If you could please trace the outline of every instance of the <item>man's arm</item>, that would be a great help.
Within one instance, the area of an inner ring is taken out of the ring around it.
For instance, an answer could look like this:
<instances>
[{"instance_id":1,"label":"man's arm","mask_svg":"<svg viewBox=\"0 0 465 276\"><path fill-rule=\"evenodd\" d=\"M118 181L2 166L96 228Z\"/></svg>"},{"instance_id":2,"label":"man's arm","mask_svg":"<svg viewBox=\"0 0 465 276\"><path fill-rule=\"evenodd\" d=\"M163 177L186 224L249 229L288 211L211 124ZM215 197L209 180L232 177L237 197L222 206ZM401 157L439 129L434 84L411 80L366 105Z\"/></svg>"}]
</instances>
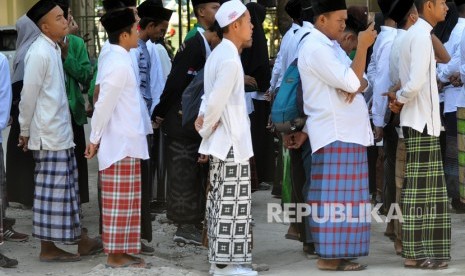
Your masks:
<instances>
[{"instance_id":1,"label":"man's arm","mask_svg":"<svg viewBox=\"0 0 465 276\"><path fill-rule=\"evenodd\" d=\"M99 144L102 134L110 119L117 104L119 97L123 91L125 84L130 73L128 70L134 70L130 67L117 66L119 67L113 68L111 72L102 77L100 85L100 91L97 102L95 104L95 108L91 122L92 130L90 136L90 142L95 145Z\"/></svg>"},{"instance_id":2,"label":"man's arm","mask_svg":"<svg viewBox=\"0 0 465 276\"><path fill-rule=\"evenodd\" d=\"M23 88L21 92L21 99L19 105L19 112L20 136L25 137L30 137L30 125L35 112L37 102L43 83L48 65L47 59L40 54L28 52L25 58L25 64L23 84Z\"/></svg>"},{"instance_id":3,"label":"man's arm","mask_svg":"<svg viewBox=\"0 0 465 276\"><path fill-rule=\"evenodd\" d=\"M228 102L230 97L233 92L233 88L240 77L241 79L240 72L242 72L242 68L236 61L230 60L232 61L225 61L219 69L215 77L215 81L211 92L209 95L208 101L205 105L205 111L203 125L199 132L200 136L203 138L208 138L214 131ZM205 73L205 78L211 77L205 71Z\"/></svg>"},{"instance_id":4,"label":"man's arm","mask_svg":"<svg viewBox=\"0 0 465 276\"><path fill-rule=\"evenodd\" d=\"M86 47L82 39L78 38L70 38L69 41L70 45L67 56L63 63L64 71L70 76L76 80L81 84L85 86L88 84L92 76L92 68L88 56L87 52Z\"/></svg>"},{"instance_id":5,"label":"man's arm","mask_svg":"<svg viewBox=\"0 0 465 276\"><path fill-rule=\"evenodd\" d=\"M0 63L0 132L7 127L9 121L10 115L10 111L12 99L12 93L11 89L9 64L7 59L3 56ZM2 142L0 139L0 143Z\"/></svg>"},{"instance_id":6,"label":"man's arm","mask_svg":"<svg viewBox=\"0 0 465 276\"><path fill-rule=\"evenodd\" d=\"M436 58L437 63L448 63L451 59L450 55L449 54L443 44L435 34L432 34L431 37L432 42L434 51Z\"/></svg>"},{"instance_id":7,"label":"man's arm","mask_svg":"<svg viewBox=\"0 0 465 276\"><path fill-rule=\"evenodd\" d=\"M428 77L431 73L431 58L434 58L431 53L432 41L429 35L425 35L421 36L414 38L411 45L409 49L404 49L400 51L410 51L411 59L410 66L410 70L408 80L396 94L398 103L404 104L415 98L418 94L422 88L426 81L430 81ZM401 56L402 59L402 53Z\"/></svg>"}]
</instances>

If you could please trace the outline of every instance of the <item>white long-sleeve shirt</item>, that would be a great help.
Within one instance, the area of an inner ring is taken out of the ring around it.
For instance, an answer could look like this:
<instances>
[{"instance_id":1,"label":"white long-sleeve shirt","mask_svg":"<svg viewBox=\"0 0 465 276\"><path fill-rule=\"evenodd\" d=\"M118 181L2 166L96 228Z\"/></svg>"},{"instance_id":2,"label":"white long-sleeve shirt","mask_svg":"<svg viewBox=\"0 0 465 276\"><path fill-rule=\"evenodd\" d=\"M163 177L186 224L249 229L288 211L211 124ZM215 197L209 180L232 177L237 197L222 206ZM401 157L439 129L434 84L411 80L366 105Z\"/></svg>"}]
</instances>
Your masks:
<instances>
[{"instance_id":1,"label":"white long-sleeve shirt","mask_svg":"<svg viewBox=\"0 0 465 276\"><path fill-rule=\"evenodd\" d=\"M438 77L441 82L445 83L449 82L449 78L454 74L460 72L461 53L460 44L461 40L465 27L465 18L459 18L457 23L452 32L448 41L444 45L447 51L452 58L447 64L438 64L437 73ZM454 87L453 85L449 85L444 88L444 113L456 112L457 110L456 104L462 87Z\"/></svg>"},{"instance_id":2,"label":"white long-sleeve shirt","mask_svg":"<svg viewBox=\"0 0 465 276\"><path fill-rule=\"evenodd\" d=\"M61 51L59 46L49 38L42 33L31 45L25 57L25 70L21 95L21 100L19 104L19 112L20 136L29 137L28 148L31 150L46 150L55 151L69 149L74 147L72 126L67 94L66 95L65 81L61 56Z\"/></svg>"},{"instance_id":3,"label":"white long-sleeve shirt","mask_svg":"<svg viewBox=\"0 0 465 276\"><path fill-rule=\"evenodd\" d=\"M373 48L373 52L370 63L368 67L368 78L373 87L373 103L372 108L373 124L378 127L384 127L385 125L384 119L387 110L388 102L387 97L382 95L388 91L391 86L391 82L389 74L389 66L392 44L397 34L397 29L386 26L382 26L381 31L377 38Z\"/></svg>"},{"instance_id":4,"label":"white long-sleeve shirt","mask_svg":"<svg viewBox=\"0 0 465 276\"><path fill-rule=\"evenodd\" d=\"M461 38L459 47L460 49L460 74L462 82L465 83L465 31L464 31ZM457 97L456 106L460 108L465 108L465 85L461 88L460 92Z\"/></svg>"},{"instance_id":5,"label":"white long-sleeve shirt","mask_svg":"<svg viewBox=\"0 0 465 276\"><path fill-rule=\"evenodd\" d=\"M299 52L303 45L304 41L308 39L308 35L314 28L313 24L309 22L305 21L304 20L302 27L296 31L294 36L291 38L291 42L289 43L289 47L287 52L286 50L286 57L283 58L283 64L288 64L287 68L298 56Z\"/></svg>"},{"instance_id":6,"label":"white long-sleeve shirt","mask_svg":"<svg viewBox=\"0 0 465 276\"><path fill-rule=\"evenodd\" d=\"M402 29L398 29L397 31L397 35L392 44L390 58L389 66L389 70L390 80L392 85L396 85L400 81L399 72L399 59L402 41L406 33L406 30Z\"/></svg>"},{"instance_id":7,"label":"white long-sleeve shirt","mask_svg":"<svg viewBox=\"0 0 465 276\"><path fill-rule=\"evenodd\" d=\"M359 79L350 66L352 62L336 41L332 41L315 28L308 36L299 54L298 65L303 87L304 107L304 112L308 116L304 130L309 135L311 147L314 152L336 141L351 143L368 146L373 144L373 135L370 124L368 109L364 97L360 94L355 97L352 103L347 103L343 94L337 91L338 88L351 93L357 92L361 84Z\"/></svg>"},{"instance_id":8,"label":"white long-sleeve shirt","mask_svg":"<svg viewBox=\"0 0 465 276\"><path fill-rule=\"evenodd\" d=\"M147 41L147 48L151 57L152 66L150 74L151 74L151 80L152 104L150 114L152 114L155 107L160 101L160 97L163 92L168 76L171 70L171 61L165 49L162 45Z\"/></svg>"},{"instance_id":9,"label":"white long-sleeve shirt","mask_svg":"<svg viewBox=\"0 0 465 276\"><path fill-rule=\"evenodd\" d=\"M1 135L2 130L6 128L10 117L10 110L11 106L12 94L10 76L9 62L5 55L0 53L0 145L2 142L2 133Z\"/></svg>"},{"instance_id":10,"label":"white long-sleeve shirt","mask_svg":"<svg viewBox=\"0 0 465 276\"><path fill-rule=\"evenodd\" d=\"M147 109L145 103L140 95L139 86L134 71L131 67L132 62L130 54L125 49L118 45L111 45L106 57L113 62L106 62L99 70L101 75L100 92L98 100L95 105L95 110L91 122L92 130L90 136L90 142L96 144L100 144L98 154L99 166L99 170L103 170L109 167L113 164L127 157L145 159L149 158L146 136L147 132L146 119L143 118L148 115Z\"/></svg>"},{"instance_id":11,"label":"white long-sleeve shirt","mask_svg":"<svg viewBox=\"0 0 465 276\"><path fill-rule=\"evenodd\" d=\"M199 149L199 153L207 155L212 155L221 160L225 160L231 147L233 148L235 163L243 163L249 160L253 155L250 128L250 123L246 108L244 85L244 74L239 53L236 47L230 40L223 38L222 42L214 49L207 60L204 69L204 90L205 92L203 101L204 109L204 122L199 134L203 138ZM213 131L213 126L219 121L218 128Z\"/></svg>"},{"instance_id":12,"label":"white long-sleeve shirt","mask_svg":"<svg viewBox=\"0 0 465 276\"><path fill-rule=\"evenodd\" d=\"M396 38L392 44L391 52L390 56L389 71L391 83L392 85L396 85L400 82L399 71L399 59L402 41L406 33L406 30L402 29L398 29ZM396 129L398 133L399 138L404 138L402 128L400 127L396 127Z\"/></svg>"},{"instance_id":13,"label":"white long-sleeve shirt","mask_svg":"<svg viewBox=\"0 0 465 276\"><path fill-rule=\"evenodd\" d=\"M399 64L399 76L403 87L397 93L397 100L404 104L400 117L400 125L403 127L410 127L419 132L423 132L426 125L428 135L439 137L441 129L438 89L436 79L436 62L432 43L431 34L432 26L427 22L420 18L406 33L401 45Z\"/></svg>"},{"instance_id":14,"label":"white long-sleeve shirt","mask_svg":"<svg viewBox=\"0 0 465 276\"><path fill-rule=\"evenodd\" d=\"M297 24L293 23L290 28L283 37L281 41L280 48L278 53L273 67L272 74L270 82L270 90L272 91L281 86L282 78L288 66L284 65L282 60L288 48L290 42L296 31L302 27Z\"/></svg>"}]
</instances>

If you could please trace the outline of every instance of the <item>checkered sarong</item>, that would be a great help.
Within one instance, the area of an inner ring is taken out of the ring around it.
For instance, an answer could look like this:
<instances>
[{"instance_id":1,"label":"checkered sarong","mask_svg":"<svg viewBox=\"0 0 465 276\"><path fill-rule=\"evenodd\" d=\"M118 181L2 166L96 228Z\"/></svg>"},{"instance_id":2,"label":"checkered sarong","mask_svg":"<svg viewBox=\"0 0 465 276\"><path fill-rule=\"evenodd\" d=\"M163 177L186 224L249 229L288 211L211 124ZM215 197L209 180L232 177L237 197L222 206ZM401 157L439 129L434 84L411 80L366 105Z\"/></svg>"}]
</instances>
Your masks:
<instances>
[{"instance_id":1,"label":"checkered sarong","mask_svg":"<svg viewBox=\"0 0 465 276\"><path fill-rule=\"evenodd\" d=\"M140 160L128 157L117 162L108 168L99 172L100 176L102 195L101 193L102 205L102 237L105 253L119 253L136 254L140 252L141 216L141 177Z\"/></svg>"},{"instance_id":2,"label":"checkered sarong","mask_svg":"<svg viewBox=\"0 0 465 276\"><path fill-rule=\"evenodd\" d=\"M436 259L444 259L448 260L450 256L451 234L451 224L450 215L448 211L448 201L445 183L439 138L425 134L419 132L407 127L403 127L404 139L406 145L407 155L405 177L401 200L401 206L404 222L402 225L402 239L403 247L402 256L405 258L419 260L427 258Z\"/></svg>"},{"instance_id":3,"label":"checkered sarong","mask_svg":"<svg viewBox=\"0 0 465 276\"><path fill-rule=\"evenodd\" d=\"M210 263L223 264L238 264L251 263L252 259L251 249L252 243L251 224L251 193L250 170L249 163L241 164L234 163L234 157L232 148L224 162L215 157L211 157L210 166L210 182L211 186L207 198L207 206L206 213L208 228L208 233L209 259Z\"/></svg>"},{"instance_id":4,"label":"checkered sarong","mask_svg":"<svg viewBox=\"0 0 465 276\"><path fill-rule=\"evenodd\" d=\"M33 209L33 230L32 235L37 238L44 241L63 242L73 242L80 239L81 231L81 227L79 215L79 191L77 167L73 149L54 151L43 150L37 151L33 151L33 155L35 163L35 187Z\"/></svg>"},{"instance_id":5,"label":"checkered sarong","mask_svg":"<svg viewBox=\"0 0 465 276\"><path fill-rule=\"evenodd\" d=\"M458 155L459 177L459 190L461 199L465 201L465 108L459 107L457 110L457 139Z\"/></svg>"},{"instance_id":6,"label":"checkered sarong","mask_svg":"<svg viewBox=\"0 0 465 276\"><path fill-rule=\"evenodd\" d=\"M355 258L353 257L368 256L370 240L370 224L369 219L370 211L366 211L370 207L368 176L367 148L357 144L347 143L336 141L320 149L312 155L311 176L311 181L306 198L308 204L312 207L311 214L308 219L311 233L315 246L316 252L324 259ZM346 219L339 221L329 219L333 214L329 211L331 207L325 208L323 204L341 204L346 208L343 212L346 218L350 215L348 209L351 210L351 216L354 220L350 221ZM360 208L364 208L365 212L359 212ZM316 214L321 221L315 219ZM317 206L316 211L312 204ZM327 215L328 219L322 219Z\"/></svg>"}]
</instances>

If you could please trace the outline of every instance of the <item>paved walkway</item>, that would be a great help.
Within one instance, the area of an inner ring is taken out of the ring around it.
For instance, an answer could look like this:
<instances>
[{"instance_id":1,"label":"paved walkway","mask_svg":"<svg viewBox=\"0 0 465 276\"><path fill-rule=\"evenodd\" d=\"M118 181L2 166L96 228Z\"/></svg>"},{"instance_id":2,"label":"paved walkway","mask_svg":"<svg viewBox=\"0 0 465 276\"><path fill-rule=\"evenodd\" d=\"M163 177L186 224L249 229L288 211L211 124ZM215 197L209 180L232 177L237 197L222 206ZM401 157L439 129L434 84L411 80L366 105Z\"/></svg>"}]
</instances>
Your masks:
<instances>
[{"instance_id":1,"label":"paved walkway","mask_svg":"<svg viewBox=\"0 0 465 276\"><path fill-rule=\"evenodd\" d=\"M176 227L167 223L163 215L159 215L153 224L154 232L154 238L151 244L156 250L156 256L145 258L155 266L149 270L114 270L104 269L102 265L106 258L103 254L91 257L85 257L82 261L75 263L61 263L53 264L38 262L39 242L35 239L22 243L5 242L0 248L0 252L8 256L17 258L20 263L17 269L0 269L0 275L111 275L207 275L209 267L207 260L207 250L201 247L190 246L180 247L172 242L172 237L175 231ZM267 264L270 270L259 275L290 275L294 276L305 275L332 275L337 273L320 271L316 267L316 259L308 259L302 252L300 242L283 239L288 226L276 223L272 224L267 223L267 203L279 203L279 200L272 197L269 191L261 191L253 194L253 215L255 220L253 260L255 264ZM403 259L395 255L392 242L383 235L385 224L373 223L370 250L370 256L358 259L361 263L368 264L368 268L364 271L358 272L351 272L351 275L458 275L465 275L465 215L458 215L454 213L452 217L452 260L448 269L440 271L413 270L403 268ZM89 229L90 235L95 235L98 230L98 216L96 196L96 178L97 164L95 159L89 162L91 203L84 204L83 208L85 217L82 224ZM9 208L8 215L17 219L16 230L27 233L31 233L31 211L14 208ZM77 246L63 246L66 250L75 251ZM6 144L7 131L3 135Z\"/></svg>"}]
</instances>

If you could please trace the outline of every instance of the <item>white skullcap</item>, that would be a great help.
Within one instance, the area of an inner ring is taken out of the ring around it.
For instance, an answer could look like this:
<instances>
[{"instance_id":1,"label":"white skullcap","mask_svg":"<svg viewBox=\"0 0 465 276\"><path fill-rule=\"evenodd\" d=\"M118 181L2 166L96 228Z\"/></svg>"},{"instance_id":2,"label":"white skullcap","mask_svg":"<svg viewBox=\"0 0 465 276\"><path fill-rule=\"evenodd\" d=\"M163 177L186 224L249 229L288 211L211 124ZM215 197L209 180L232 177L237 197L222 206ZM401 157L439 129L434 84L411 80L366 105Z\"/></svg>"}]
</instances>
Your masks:
<instances>
[{"instance_id":1,"label":"white skullcap","mask_svg":"<svg viewBox=\"0 0 465 276\"><path fill-rule=\"evenodd\" d=\"M242 16L247 9L245 5L241 2L238 0L230 0L232 1L228 1L221 5L216 14L215 13L215 18L219 24L220 27L223 28L227 26L238 19L241 15Z\"/></svg>"}]
</instances>

